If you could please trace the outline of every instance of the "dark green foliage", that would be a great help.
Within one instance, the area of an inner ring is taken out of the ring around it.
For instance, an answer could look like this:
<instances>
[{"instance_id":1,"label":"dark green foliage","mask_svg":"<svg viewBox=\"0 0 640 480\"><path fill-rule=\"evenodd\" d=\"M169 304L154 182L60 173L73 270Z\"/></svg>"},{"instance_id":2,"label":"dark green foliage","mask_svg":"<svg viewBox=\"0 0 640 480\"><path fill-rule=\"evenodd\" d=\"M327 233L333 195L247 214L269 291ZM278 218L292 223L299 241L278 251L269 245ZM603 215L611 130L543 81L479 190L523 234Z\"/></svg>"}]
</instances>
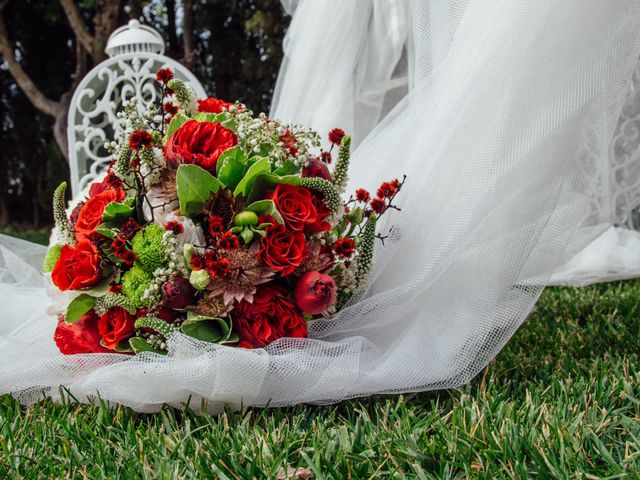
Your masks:
<instances>
[{"instance_id":1,"label":"dark green foliage","mask_svg":"<svg viewBox=\"0 0 640 480\"><path fill-rule=\"evenodd\" d=\"M123 407L110 410L102 406L55 405L47 401L25 409L8 396L0 398L0 475L4 478L217 478L224 479L275 478L281 465L310 467L317 479L406 478L638 478L640 474L640 374L638 360L640 282L627 282L580 289L549 289L542 297L536 312L489 367L468 386L446 391L355 400L332 406L300 406L283 409L254 409L201 417L168 409L154 415L138 415Z\"/></svg>"}]
</instances>

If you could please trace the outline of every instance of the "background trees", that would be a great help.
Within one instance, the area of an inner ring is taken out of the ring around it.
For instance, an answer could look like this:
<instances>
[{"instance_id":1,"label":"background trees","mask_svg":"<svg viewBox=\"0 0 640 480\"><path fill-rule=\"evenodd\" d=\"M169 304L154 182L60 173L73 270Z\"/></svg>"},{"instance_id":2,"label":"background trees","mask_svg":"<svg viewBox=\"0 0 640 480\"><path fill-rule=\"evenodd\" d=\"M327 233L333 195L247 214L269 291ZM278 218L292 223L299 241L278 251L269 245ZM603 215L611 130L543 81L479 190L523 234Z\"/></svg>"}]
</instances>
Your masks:
<instances>
[{"instance_id":1,"label":"background trees","mask_svg":"<svg viewBox=\"0 0 640 480\"><path fill-rule=\"evenodd\" d=\"M66 135L66 114L69 102L77 84L90 69L105 58L104 49L110 32L131 18L137 18L163 32L167 46L167 54L187 65L201 81L210 95L233 100L238 99L258 111L267 111L281 58L282 40L288 21L277 0L0 0L0 165L0 228L10 223L38 227L50 224L50 198L53 188L68 175Z\"/></svg>"}]
</instances>

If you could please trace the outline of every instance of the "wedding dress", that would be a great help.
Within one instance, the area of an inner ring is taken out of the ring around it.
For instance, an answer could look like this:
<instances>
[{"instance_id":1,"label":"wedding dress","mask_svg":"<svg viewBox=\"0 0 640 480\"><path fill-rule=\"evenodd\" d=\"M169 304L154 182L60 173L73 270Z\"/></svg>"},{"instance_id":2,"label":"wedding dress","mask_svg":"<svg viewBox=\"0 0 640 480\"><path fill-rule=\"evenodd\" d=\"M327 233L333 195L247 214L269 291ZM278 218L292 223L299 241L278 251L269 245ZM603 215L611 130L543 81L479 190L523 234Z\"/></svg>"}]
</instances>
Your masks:
<instances>
[{"instance_id":1,"label":"wedding dress","mask_svg":"<svg viewBox=\"0 0 640 480\"><path fill-rule=\"evenodd\" d=\"M61 384L81 402L96 396L147 412L168 404L179 407L188 402L215 412L225 405L277 406L303 402L325 403L369 394L420 391L458 386L470 380L494 357L527 316L552 273L564 262L567 249L593 208L593 193L598 187L640 50L640 3L635 0L414 0L403 2L368 0L301 0L295 10L286 47L289 53L277 89L275 112L321 129L338 125L354 131L358 146L354 153L350 186L376 189L378 180L409 176L399 200L402 212L388 217L381 228L391 233L384 247L379 246L368 291L330 319L311 324L310 339L282 339L260 350L245 350L202 343L175 333L170 339L166 358L149 353L134 357L112 354L61 356L50 338L57 320L45 314L47 281L38 272L43 249L3 237L0 265L0 393L10 393L29 403L47 394L58 400ZM348 65L347 73L331 76L335 70L302 72L303 66L324 65L329 61ZM371 28L385 33L382 41L365 41ZM335 112L331 125L316 123L316 118L329 118L324 111ZM304 89L318 92L314 101L304 101ZM406 38L394 37L397 27L406 30ZM349 73L357 62L356 76Z\"/></svg>"}]
</instances>

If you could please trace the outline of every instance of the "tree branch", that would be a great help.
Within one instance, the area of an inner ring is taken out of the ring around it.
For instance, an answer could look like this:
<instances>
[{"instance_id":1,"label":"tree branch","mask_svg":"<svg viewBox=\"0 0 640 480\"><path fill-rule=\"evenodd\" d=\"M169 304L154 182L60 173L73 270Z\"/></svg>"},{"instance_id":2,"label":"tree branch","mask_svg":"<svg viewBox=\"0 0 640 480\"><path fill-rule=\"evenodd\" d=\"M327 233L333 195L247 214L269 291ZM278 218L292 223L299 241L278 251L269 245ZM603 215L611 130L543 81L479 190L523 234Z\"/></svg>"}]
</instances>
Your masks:
<instances>
[{"instance_id":1,"label":"tree branch","mask_svg":"<svg viewBox=\"0 0 640 480\"><path fill-rule=\"evenodd\" d=\"M183 46L184 54L183 63L189 68L193 68L195 63L194 44L193 15L193 5L192 0L183 0Z\"/></svg>"},{"instance_id":2,"label":"tree branch","mask_svg":"<svg viewBox=\"0 0 640 480\"><path fill-rule=\"evenodd\" d=\"M87 30L79 8L73 0L59 0L71 27L78 41L88 53L92 53L94 38Z\"/></svg>"},{"instance_id":3,"label":"tree branch","mask_svg":"<svg viewBox=\"0 0 640 480\"><path fill-rule=\"evenodd\" d=\"M46 97L35 84L16 59L14 49L10 41L6 27L4 17L4 8L9 1L3 0L0 4L0 53L9 67L9 71L18 85L32 104L39 110L47 114L55 117L59 114L62 107L60 103L52 100Z\"/></svg>"}]
</instances>

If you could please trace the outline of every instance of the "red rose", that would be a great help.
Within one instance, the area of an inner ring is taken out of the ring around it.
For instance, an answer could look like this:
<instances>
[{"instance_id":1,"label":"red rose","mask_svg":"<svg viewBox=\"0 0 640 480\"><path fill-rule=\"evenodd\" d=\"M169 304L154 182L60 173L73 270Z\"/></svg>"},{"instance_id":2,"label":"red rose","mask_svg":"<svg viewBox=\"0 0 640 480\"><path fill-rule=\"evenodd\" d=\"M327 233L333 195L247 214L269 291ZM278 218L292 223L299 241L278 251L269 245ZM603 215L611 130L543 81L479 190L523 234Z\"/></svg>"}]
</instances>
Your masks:
<instances>
[{"instance_id":1,"label":"red rose","mask_svg":"<svg viewBox=\"0 0 640 480\"><path fill-rule=\"evenodd\" d=\"M282 276L289 276L296 268L300 266L309 255L304 234L301 232L293 232L278 224L274 224L266 228L266 236L260 240L260 248L258 252L258 257L262 263L266 265L275 271L280 272Z\"/></svg>"},{"instance_id":2,"label":"red rose","mask_svg":"<svg viewBox=\"0 0 640 480\"><path fill-rule=\"evenodd\" d=\"M54 334L54 340L61 353L66 355L92 353L106 353L110 351L100 344L101 337L98 331L98 322L99 318L93 309L77 321L70 325L65 322L62 316L60 318Z\"/></svg>"},{"instance_id":3,"label":"red rose","mask_svg":"<svg viewBox=\"0 0 640 480\"><path fill-rule=\"evenodd\" d=\"M98 321L98 330L102 338L104 346L114 351L122 341L132 337L135 331L134 327L136 316L130 314L126 309L119 307L113 307L103 314Z\"/></svg>"},{"instance_id":4,"label":"red rose","mask_svg":"<svg viewBox=\"0 0 640 480\"><path fill-rule=\"evenodd\" d=\"M289 292L284 287L273 285L267 285L258 288L252 303L243 301L236 303L233 313L234 318L233 327L240 340L240 346L260 348L282 337L304 338L308 336L307 324L302 314L287 297Z\"/></svg>"},{"instance_id":5,"label":"red rose","mask_svg":"<svg viewBox=\"0 0 640 480\"><path fill-rule=\"evenodd\" d=\"M52 281L61 291L82 289L92 287L102 278L100 264L100 259L97 248L90 241L82 240L77 243L75 247L67 245L62 247L60 256L52 271Z\"/></svg>"},{"instance_id":6,"label":"red rose","mask_svg":"<svg viewBox=\"0 0 640 480\"><path fill-rule=\"evenodd\" d=\"M217 114L222 112L224 108L227 109L234 104L215 98L207 98L203 100L198 100L198 111L200 112L213 113Z\"/></svg>"},{"instance_id":7,"label":"red rose","mask_svg":"<svg viewBox=\"0 0 640 480\"><path fill-rule=\"evenodd\" d=\"M169 163L176 166L182 163L195 164L213 173L218 159L222 153L238 144L238 137L230 130L215 122L199 122L195 120L189 120L176 131L167 141L165 148L165 155Z\"/></svg>"},{"instance_id":8,"label":"red rose","mask_svg":"<svg viewBox=\"0 0 640 480\"><path fill-rule=\"evenodd\" d=\"M76 236L78 240L89 239L95 231L95 230L102 222L102 217L105 207L112 202L120 202L124 199L125 195L122 190L105 190L89 198L84 204L80 210L75 225Z\"/></svg>"},{"instance_id":9,"label":"red rose","mask_svg":"<svg viewBox=\"0 0 640 480\"><path fill-rule=\"evenodd\" d=\"M315 157L311 157L307 162L306 166L302 170L301 176L304 178L309 177L318 177L329 181L333 181L332 176L326 163L320 159Z\"/></svg>"},{"instance_id":10,"label":"red rose","mask_svg":"<svg viewBox=\"0 0 640 480\"><path fill-rule=\"evenodd\" d=\"M287 184L280 184L276 188L269 196L275 205L282 217L286 226L293 230L300 231L304 230L306 225L315 223L317 220L317 213L311 192L306 187L298 187Z\"/></svg>"},{"instance_id":11,"label":"red rose","mask_svg":"<svg viewBox=\"0 0 640 480\"><path fill-rule=\"evenodd\" d=\"M336 291L336 284L333 278L326 274L315 271L311 271L304 274L299 280L295 288L294 297L296 305L304 312L313 315L323 314L328 309L336 303L337 294Z\"/></svg>"}]
</instances>

